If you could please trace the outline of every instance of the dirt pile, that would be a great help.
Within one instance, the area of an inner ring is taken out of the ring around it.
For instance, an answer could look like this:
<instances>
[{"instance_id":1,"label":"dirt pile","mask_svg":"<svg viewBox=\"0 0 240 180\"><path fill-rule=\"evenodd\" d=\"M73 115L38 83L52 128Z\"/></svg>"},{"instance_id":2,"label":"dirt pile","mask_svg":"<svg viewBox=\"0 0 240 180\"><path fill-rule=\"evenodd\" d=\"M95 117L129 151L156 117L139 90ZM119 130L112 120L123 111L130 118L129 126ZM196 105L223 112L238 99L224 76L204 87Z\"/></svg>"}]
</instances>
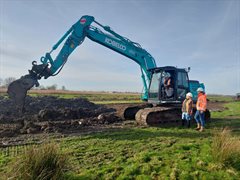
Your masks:
<instances>
[{"instance_id":1,"label":"dirt pile","mask_svg":"<svg viewBox=\"0 0 240 180\"><path fill-rule=\"evenodd\" d=\"M85 99L80 98L72 99L65 99L52 96L32 97L27 96L26 100L24 113L19 112L17 108L13 102L7 98L0 97L0 137L11 136L21 133L53 132L60 132L66 130L72 130L80 128L84 126L92 126L100 124L108 124L116 122L122 120L115 115L115 110L111 108L108 108L102 105L97 105Z\"/></svg>"}]
</instances>

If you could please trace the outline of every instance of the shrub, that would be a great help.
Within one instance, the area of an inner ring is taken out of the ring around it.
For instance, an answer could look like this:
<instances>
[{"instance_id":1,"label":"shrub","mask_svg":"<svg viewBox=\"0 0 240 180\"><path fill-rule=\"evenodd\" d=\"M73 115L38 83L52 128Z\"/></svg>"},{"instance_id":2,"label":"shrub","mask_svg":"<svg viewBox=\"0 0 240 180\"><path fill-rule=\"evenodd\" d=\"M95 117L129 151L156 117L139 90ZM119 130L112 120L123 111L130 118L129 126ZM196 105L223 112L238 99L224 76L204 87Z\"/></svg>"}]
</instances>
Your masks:
<instances>
[{"instance_id":1,"label":"shrub","mask_svg":"<svg viewBox=\"0 0 240 180\"><path fill-rule=\"evenodd\" d=\"M64 174L68 167L67 159L66 155L60 153L60 151L59 146L53 143L47 143L49 144L44 144L37 147L32 147L24 152L20 157L18 157L14 163L10 165L10 171L7 176L11 179L32 180L58 180L63 179Z\"/></svg>"},{"instance_id":2,"label":"shrub","mask_svg":"<svg viewBox=\"0 0 240 180\"><path fill-rule=\"evenodd\" d=\"M216 131L214 134L212 145L212 154L215 161L221 163L225 166L234 168L240 170L240 140L237 138L232 136L231 132L232 131L227 128L226 128L221 131Z\"/></svg>"}]
</instances>

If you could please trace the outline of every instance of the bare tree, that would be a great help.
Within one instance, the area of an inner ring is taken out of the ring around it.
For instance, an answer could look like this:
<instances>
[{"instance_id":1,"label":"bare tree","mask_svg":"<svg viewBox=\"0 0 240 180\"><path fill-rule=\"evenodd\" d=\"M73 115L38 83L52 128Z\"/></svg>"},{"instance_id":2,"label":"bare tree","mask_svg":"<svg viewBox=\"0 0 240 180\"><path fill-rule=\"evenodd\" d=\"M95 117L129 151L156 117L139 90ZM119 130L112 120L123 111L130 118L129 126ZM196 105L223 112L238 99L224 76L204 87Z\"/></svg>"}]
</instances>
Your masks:
<instances>
[{"instance_id":1,"label":"bare tree","mask_svg":"<svg viewBox=\"0 0 240 180\"><path fill-rule=\"evenodd\" d=\"M3 86L6 87L8 87L10 83L16 80L16 78L12 77L8 77L7 79L6 77L3 83Z\"/></svg>"},{"instance_id":2,"label":"bare tree","mask_svg":"<svg viewBox=\"0 0 240 180\"><path fill-rule=\"evenodd\" d=\"M52 84L54 85L48 86L47 85L46 89L51 90L56 90L57 88L57 84Z\"/></svg>"},{"instance_id":3,"label":"bare tree","mask_svg":"<svg viewBox=\"0 0 240 180\"><path fill-rule=\"evenodd\" d=\"M42 85L41 85L37 88L41 90L46 90L46 88Z\"/></svg>"}]
</instances>

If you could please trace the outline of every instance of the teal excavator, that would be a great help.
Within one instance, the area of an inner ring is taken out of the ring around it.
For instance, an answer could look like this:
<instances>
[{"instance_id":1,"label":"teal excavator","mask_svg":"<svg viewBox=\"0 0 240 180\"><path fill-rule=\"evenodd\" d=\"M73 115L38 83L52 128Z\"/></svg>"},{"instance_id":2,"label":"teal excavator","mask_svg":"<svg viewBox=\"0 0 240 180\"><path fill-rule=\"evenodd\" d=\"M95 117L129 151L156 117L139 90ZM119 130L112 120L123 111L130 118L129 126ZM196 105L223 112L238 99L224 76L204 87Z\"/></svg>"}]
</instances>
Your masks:
<instances>
[{"instance_id":1,"label":"teal excavator","mask_svg":"<svg viewBox=\"0 0 240 180\"><path fill-rule=\"evenodd\" d=\"M151 108L138 109L134 114L139 124L157 124L166 121L175 121L179 115L180 108L179 108L187 93L192 91L195 95L195 89L191 89L191 82L188 77L188 70L183 68L178 68L171 66L161 67L157 67L155 60L150 54L137 43L132 41L127 38L120 35L112 30L109 26L105 26L96 21L93 16L86 15L81 17L63 36L52 48L51 51L46 53L40 60L40 65L35 61L32 62L32 68L27 75L25 75L10 84L8 88L8 95L15 103L20 110L23 111L25 99L28 90L29 90L34 86L39 86L39 80L42 78L46 79L52 76L56 76L62 69L72 52L83 42L86 37L94 41L129 58L135 62L140 66L141 76L143 83L144 91L141 98L151 104ZM65 41L61 49L55 59L50 54L55 50ZM92 26L93 22L100 27Z\"/></svg>"}]
</instances>

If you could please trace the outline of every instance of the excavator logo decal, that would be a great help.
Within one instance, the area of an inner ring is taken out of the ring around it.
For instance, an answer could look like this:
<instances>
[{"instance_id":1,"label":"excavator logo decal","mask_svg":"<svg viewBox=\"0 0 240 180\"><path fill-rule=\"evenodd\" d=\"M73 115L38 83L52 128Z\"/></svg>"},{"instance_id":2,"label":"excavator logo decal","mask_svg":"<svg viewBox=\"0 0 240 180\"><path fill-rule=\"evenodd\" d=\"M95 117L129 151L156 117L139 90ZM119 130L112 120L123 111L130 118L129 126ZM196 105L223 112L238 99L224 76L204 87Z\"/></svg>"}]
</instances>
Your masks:
<instances>
[{"instance_id":1,"label":"excavator logo decal","mask_svg":"<svg viewBox=\"0 0 240 180\"><path fill-rule=\"evenodd\" d=\"M126 46L123 45L111 39L107 38L105 38L105 42L108 44L113 46L124 51L126 50Z\"/></svg>"},{"instance_id":2,"label":"excavator logo decal","mask_svg":"<svg viewBox=\"0 0 240 180\"><path fill-rule=\"evenodd\" d=\"M87 19L84 18L80 19L80 23L83 24L87 23L86 22L86 20Z\"/></svg>"}]
</instances>

